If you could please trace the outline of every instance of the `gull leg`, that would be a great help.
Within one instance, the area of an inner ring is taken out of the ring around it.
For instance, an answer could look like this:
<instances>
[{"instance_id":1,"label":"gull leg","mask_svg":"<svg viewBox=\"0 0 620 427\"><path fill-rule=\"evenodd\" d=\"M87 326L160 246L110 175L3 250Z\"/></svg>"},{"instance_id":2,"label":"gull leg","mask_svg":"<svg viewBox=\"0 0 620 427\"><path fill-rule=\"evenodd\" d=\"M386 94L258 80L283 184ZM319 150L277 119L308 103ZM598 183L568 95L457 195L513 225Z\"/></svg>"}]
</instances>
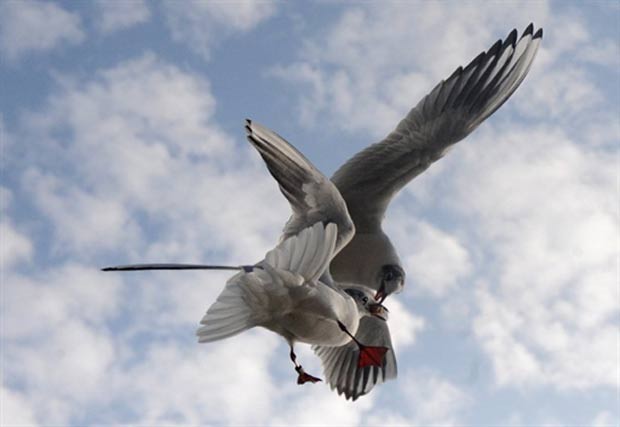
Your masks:
<instances>
[{"instance_id":1,"label":"gull leg","mask_svg":"<svg viewBox=\"0 0 620 427\"><path fill-rule=\"evenodd\" d=\"M292 362L294 363L296 372L298 373L297 384L301 385L307 382L315 383L323 380L313 376L305 372L302 366L296 362L296 355L294 352L292 344L290 347L290 357Z\"/></svg>"},{"instance_id":2,"label":"gull leg","mask_svg":"<svg viewBox=\"0 0 620 427\"><path fill-rule=\"evenodd\" d=\"M338 325L340 329L350 337L358 346L360 351L358 361L358 367L361 368L368 366L382 366L383 364L384 356L389 349L387 347L369 346L365 345L361 343L348 331L346 327L342 322L338 321Z\"/></svg>"}]
</instances>

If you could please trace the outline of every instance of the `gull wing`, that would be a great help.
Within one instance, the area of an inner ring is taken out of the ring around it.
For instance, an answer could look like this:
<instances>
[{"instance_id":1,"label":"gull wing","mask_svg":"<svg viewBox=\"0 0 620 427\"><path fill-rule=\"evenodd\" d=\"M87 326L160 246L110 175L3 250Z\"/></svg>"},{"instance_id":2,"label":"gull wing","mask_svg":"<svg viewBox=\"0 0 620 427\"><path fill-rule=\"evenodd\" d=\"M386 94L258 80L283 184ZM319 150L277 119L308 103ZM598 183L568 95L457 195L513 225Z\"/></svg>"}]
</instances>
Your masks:
<instances>
[{"instance_id":1,"label":"gull wing","mask_svg":"<svg viewBox=\"0 0 620 427\"><path fill-rule=\"evenodd\" d=\"M338 232L334 254L345 246L354 234L354 227L345 203L339 192L332 182L319 171L310 161L278 134L251 120L246 120L247 139L258 151L264 160L269 171L278 183L281 191L291 205L292 215L285 226L282 239L298 234L302 230L318 222L326 224L330 222L336 224Z\"/></svg>"},{"instance_id":2,"label":"gull wing","mask_svg":"<svg viewBox=\"0 0 620 427\"><path fill-rule=\"evenodd\" d=\"M481 53L464 68L458 67L451 76L441 82L421 100L383 141L370 146L353 157L336 171L332 179L345 200L358 232L372 232L379 229L386 209L393 196L412 179L424 171L435 161L442 157L450 146L463 139L504 103L518 87L528 72L542 38L542 28L535 33L531 23L518 41L516 29L512 31L504 41L499 40L487 51Z\"/></svg>"},{"instance_id":3,"label":"gull wing","mask_svg":"<svg viewBox=\"0 0 620 427\"><path fill-rule=\"evenodd\" d=\"M288 292L282 292L282 285L289 287L315 283L328 266L333 254L337 231L336 224L330 223L325 226L320 221L298 233L284 240L274 249L268 252L260 267L248 272L240 272L227 281L226 285L216 300L206 312L196 333L201 343L219 340L239 333L267 321L273 313L270 307L290 306L292 302Z\"/></svg>"},{"instance_id":4,"label":"gull wing","mask_svg":"<svg viewBox=\"0 0 620 427\"><path fill-rule=\"evenodd\" d=\"M325 227L321 221L314 224L314 225L303 230L298 234L287 238L283 241L274 249L270 251L266 254L265 261L262 265L266 263L270 266L280 270L285 270L300 275L308 282L312 283L318 280L319 278L328 267L332 258L337 236L337 226L333 223L329 223Z\"/></svg>"},{"instance_id":5,"label":"gull wing","mask_svg":"<svg viewBox=\"0 0 620 427\"><path fill-rule=\"evenodd\" d=\"M336 389L339 395L344 394L347 399L355 400L359 397L370 392L374 386L397 376L397 365L387 322L375 317L366 316L362 318L357 332L355 336L363 345L387 347L389 351L385 354L383 366L367 366L362 368L358 368L359 347L352 341L339 347L312 346L313 350L321 359L326 380L332 390Z\"/></svg>"}]
</instances>

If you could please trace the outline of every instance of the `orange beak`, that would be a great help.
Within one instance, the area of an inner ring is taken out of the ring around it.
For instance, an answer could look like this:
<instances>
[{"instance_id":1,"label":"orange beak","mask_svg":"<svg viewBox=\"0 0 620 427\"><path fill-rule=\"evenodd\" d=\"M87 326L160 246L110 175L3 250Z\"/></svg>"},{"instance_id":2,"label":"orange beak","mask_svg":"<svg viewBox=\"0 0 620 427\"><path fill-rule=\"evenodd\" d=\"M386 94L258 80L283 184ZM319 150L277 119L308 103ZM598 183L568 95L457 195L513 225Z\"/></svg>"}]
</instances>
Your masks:
<instances>
[{"instance_id":1,"label":"orange beak","mask_svg":"<svg viewBox=\"0 0 620 427\"><path fill-rule=\"evenodd\" d=\"M386 307L379 303L375 304L369 304L368 309L369 307L369 312L374 316L379 318L385 321L387 321L388 314L388 310Z\"/></svg>"}]
</instances>

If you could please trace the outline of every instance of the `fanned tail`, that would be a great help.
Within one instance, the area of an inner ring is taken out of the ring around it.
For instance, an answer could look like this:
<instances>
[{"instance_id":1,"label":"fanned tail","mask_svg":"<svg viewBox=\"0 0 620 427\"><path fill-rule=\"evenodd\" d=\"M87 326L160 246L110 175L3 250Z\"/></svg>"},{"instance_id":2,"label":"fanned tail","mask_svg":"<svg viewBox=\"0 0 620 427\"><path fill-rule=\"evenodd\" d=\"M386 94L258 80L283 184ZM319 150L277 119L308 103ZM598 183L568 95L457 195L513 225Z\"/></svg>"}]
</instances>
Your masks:
<instances>
[{"instance_id":1,"label":"fanned tail","mask_svg":"<svg viewBox=\"0 0 620 427\"><path fill-rule=\"evenodd\" d=\"M222 292L208 310L200 322L202 326L197 329L196 334L200 343L210 342L226 338L237 334L253 327L257 325L259 320L255 312L247 302L249 296L247 291L251 288L242 285L259 280L253 273L240 273L229 280L227 284Z\"/></svg>"},{"instance_id":2,"label":"fanned tail","mask_svg":"<svg viewBox=\"0 0 620 427\"><path fill-rule=\"evenodd\" d=\"M284 309L291 306L290 288L295 288L297 292L311 292L314 288L314 283L327 268L332 257L337 236L337 226L333 223L325 224L318 222L294 236L288 238L282 242L273 250L268 252L264 261L258 264L252 272L240 272L229 280L221 293L200 322L202 326L196 332L199 342L210 342L230 337L255 326L263 325Z\"/></svg>"}]
</instances>

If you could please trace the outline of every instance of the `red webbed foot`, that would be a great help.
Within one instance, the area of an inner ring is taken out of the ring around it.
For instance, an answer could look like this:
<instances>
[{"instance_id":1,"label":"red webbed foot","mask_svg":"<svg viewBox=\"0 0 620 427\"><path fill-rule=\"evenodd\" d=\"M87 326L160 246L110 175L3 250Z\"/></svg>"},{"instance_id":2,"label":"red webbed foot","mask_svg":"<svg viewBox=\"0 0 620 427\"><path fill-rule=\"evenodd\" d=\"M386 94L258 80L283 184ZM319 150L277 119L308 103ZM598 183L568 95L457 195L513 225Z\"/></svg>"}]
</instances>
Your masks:
<instances>
[{"instance_id":1,"label":"red webbed foot","mask_svg":"<svg viewBox=\"0 0 620 427\"><path fill-rule=\"evenodd\" d=\"M360 345L360 351L358 361L358 367L361 368L368 366L382 366L385 354L389 349L386 347L382 347L368 346Z\"/></svg>"},{"instance_id":2,"label":"red webbed foot","mask_svg":"<svg viewBox=\"0 0 620 427\"><path fill-rule=\"evenodd\" d=\"M318 378L306 373L301 366L299 366L295 368L298 373L297 384L302 385L300 384L304 384L307 382L315 383L321 381L323 381L319 378Z\"/></svg>"}]
</instances>

